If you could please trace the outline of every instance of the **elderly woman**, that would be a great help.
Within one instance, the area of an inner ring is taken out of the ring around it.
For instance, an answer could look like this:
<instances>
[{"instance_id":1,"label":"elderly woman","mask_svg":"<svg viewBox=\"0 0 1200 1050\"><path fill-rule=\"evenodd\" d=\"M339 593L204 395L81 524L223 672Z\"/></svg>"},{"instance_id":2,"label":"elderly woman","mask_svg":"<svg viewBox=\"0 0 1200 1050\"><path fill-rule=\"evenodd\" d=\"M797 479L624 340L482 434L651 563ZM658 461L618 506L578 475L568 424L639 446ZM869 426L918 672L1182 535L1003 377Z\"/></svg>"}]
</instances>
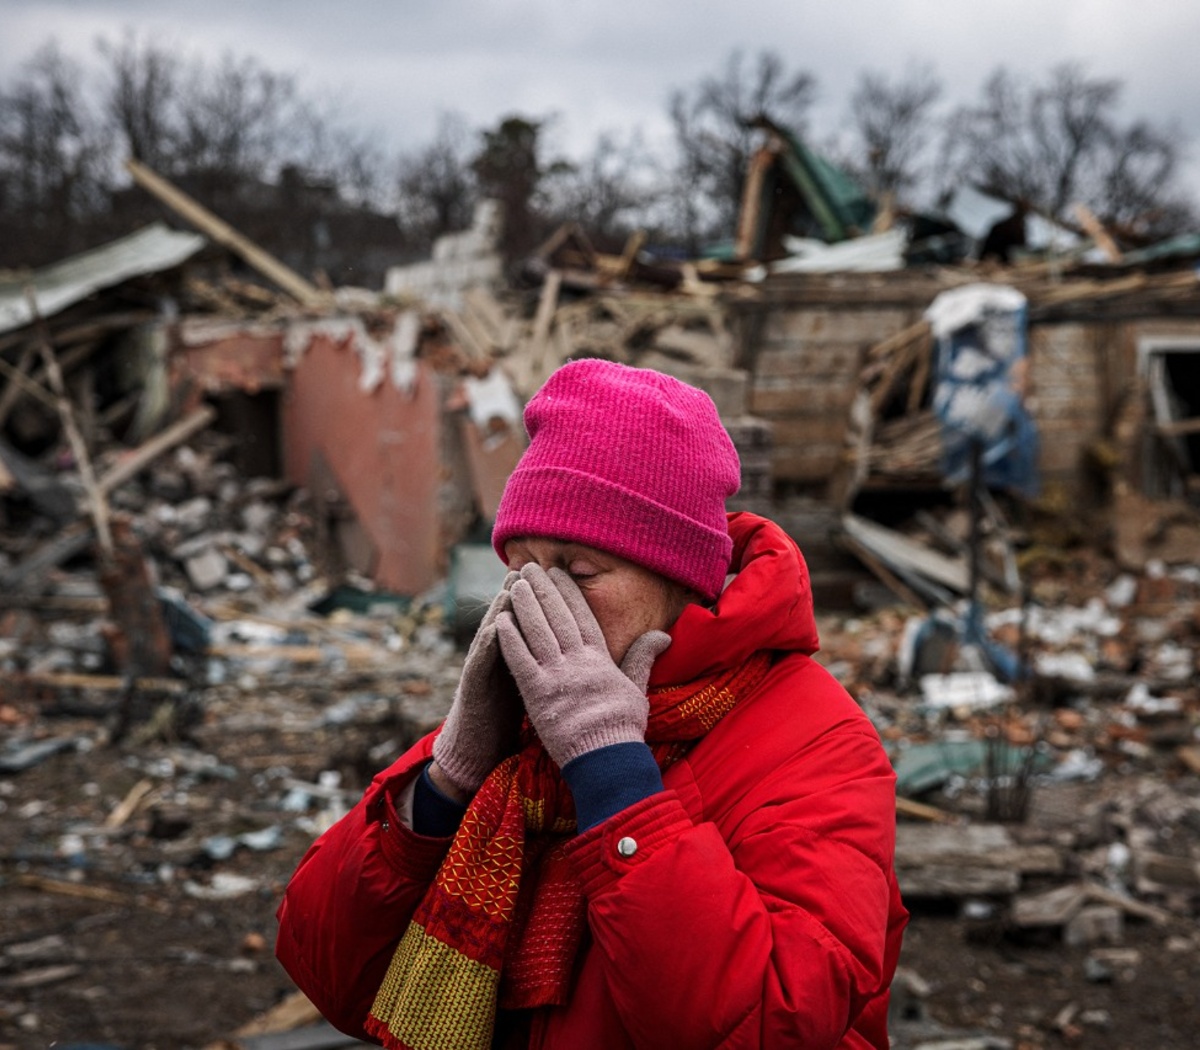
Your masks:
<instances>
[{"instance_id":1,"label":"elderly woman","mask_svg":"<svg viewBox=\"0 0 1200 1050\"><path fill-rule=\"evenodd\" d=\"M446 723L377 776L359 805L313 845L294 876L279 911L278 958L323 1014L342 1030L395 1048L510 1047L886 1047L888 991L906 918L893 872L894 776L877 735L858 705L811 656L818 643L807 570L797 545L772 522L723 506L739 485L738 457L708 395L665 375L597 360L580 360L556 371L525 409L530 444L505 489L493 531L494 548L511 570L472 643Z\"/></svg>"}]
</instances>

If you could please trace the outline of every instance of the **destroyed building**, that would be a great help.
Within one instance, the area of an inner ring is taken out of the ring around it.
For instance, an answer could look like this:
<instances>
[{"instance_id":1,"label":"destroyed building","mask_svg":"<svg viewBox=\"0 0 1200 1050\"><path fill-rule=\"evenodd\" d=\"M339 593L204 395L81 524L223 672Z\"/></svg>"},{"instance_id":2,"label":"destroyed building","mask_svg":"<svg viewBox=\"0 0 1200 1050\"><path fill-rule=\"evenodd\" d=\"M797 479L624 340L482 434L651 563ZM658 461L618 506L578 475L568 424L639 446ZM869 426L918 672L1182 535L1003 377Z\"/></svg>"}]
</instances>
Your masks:
<instances>
[{"instance_id":1,"label":"destroyed building","mask_svg":"<svg viewBox=\"0 0 1200 1050\"><path fill-rule=\"evenodd\" d=\"M897 858L904 894L956 913L970 936L1077 949L1072 998L1004 1021L1010 1045L1049 1046L1105 1031L1098 991L1129 986L1150 1003L1151 953L1163 952L1184 977L1200 960L1200 695L1197 691L1200 608L1200 241L1125 250L966 191L939 216L891 216L790 133L765 125L733 252L681 263L659 258L636 236L619 255L597 251L580 228L567 224L526 261L520 287L506 286L495 243L499 214L481 207L471 229L440 241L431 259L390 270L383 291L316 287L147 171L141 179L197 233L154 225L97 250L0 283L1 640L7 677L0 718L11 734L0 753L0 800L13 815L1 877L41 916L47 898L158 922L171 907L204 930L207 956L170 958L186 974L222 972L255 990L225 1002L239 1042L319 1019L281 991L261 945L276 885L311 839L405 740L436 723L454 690L454 637L469 629L474 603L499 581L487 535L502 486L522 450L521 405L564 359L589 355L660 369L708 390L738 448L744 475L733 507L772 513L797 537L811 566L827 660L872 716L897 767L901 828ZM936 306L979 294L1003 300L1015 351L997 372L1006 426L979 450L1006 483L973 488L946 432L947 363L966 346ZM85 935L105 914L81 916L83 948L34 936L50 919L0 943L0 1021L49 1015L46 1003L102 953ZM956 973L914 955L897 986L896 1045L920 1046L933 1003L972 1028L970 995L947 1003ZM75 799L27 797L57 763L95 791ZM95 755L119 755L126 768L103 783ZM239 909L261 916L253 931L223 929ZM949 959L983 950L954 931ZM941 936L917 921L910 944Z\"/></svg>"}]
</instances>

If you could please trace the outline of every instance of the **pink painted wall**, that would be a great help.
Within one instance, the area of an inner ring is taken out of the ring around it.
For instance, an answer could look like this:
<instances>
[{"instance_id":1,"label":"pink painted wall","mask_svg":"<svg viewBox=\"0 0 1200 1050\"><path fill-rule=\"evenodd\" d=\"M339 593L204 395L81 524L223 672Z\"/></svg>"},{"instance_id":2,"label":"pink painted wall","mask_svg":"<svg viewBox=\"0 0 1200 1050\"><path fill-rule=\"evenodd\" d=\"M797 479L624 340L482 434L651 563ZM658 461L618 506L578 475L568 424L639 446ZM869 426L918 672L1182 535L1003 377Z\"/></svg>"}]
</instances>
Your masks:
<instances>
[{"instance_id":1,"label":"pink painted wall","mask_svg":"<svg viewBox=\"0 0 1200 1050\"><path fill-rule=\"evenodd\" d=\"M430 587L441 575L437 494L441 469L439 445L439 400L434 375L419 361L412 391L398 389L386 375L371 392L360 390L361 367L352 334L341 339L317 331L296 364L283 395L283 446L287 480L309 487L315 462L323 457L377 554L371 578L384 590L413 595Z\"/></svg>"}]
</instances>

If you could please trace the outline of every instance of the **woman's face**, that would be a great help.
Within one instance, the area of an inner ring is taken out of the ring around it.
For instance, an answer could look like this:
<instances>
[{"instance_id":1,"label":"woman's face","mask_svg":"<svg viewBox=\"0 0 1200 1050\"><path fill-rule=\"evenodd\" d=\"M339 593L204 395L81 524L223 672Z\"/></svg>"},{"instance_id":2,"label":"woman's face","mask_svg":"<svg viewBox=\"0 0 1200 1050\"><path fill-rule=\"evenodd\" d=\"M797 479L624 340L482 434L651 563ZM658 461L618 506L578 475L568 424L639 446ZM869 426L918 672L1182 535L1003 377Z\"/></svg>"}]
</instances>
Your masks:
<instances>
[{"instance_id":1,"label":"woman's face","mask_svg":"<svg viewBox=\"0 0 1200 1050\"><path fill-rule=\"evenodd\" d=\"M510 568L519 571L525 564L535 563L545 570L556 567L570 575L583 594L604 635L611 658L619 665L633 641L649 630L668 630L693 596L686 588L630 561L585 545L543 538L515 538L506 543L505 552Z\"/></svg>"}]
</instances>

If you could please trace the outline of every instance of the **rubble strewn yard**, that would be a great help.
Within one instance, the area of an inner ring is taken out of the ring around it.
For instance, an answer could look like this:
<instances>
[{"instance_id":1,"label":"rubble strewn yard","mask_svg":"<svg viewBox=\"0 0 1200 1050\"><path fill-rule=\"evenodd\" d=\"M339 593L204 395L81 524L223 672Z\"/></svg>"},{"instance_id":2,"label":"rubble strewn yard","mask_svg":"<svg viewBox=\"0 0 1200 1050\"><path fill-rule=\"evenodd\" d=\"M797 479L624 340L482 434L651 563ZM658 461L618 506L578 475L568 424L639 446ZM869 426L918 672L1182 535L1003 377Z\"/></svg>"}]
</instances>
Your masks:
<instances>
[{"instance_id":1,"label":"rubble strewn yard","mask_svg":"<svg viewBox=\"0 0 1200 1050\"><path fill-rule=\"evenodd\" d=\"M207 653L186 654L177 689L136 688L98 672L103 603L88 562L61 568L36 607L9 601L3 614L6 672L0 711L0 875L4 886L0 943L0 1045L30 1048L87 1041L125 1047L300 1046L237 1032L265 1016L298 1037L317 1025L272 957L273 912L288 876L313 838L353 802L371 774L439 718L448 706L461 662L436 591L410 603L371 602L370 591L321 615L309 609L318 558L303 499L231 475L215 462L193 478L224 478L209 494L178 487L201 452L187 447L161 465L124 500L141 525L164 584L188 588L186 555L200 537L220 534L233 552L219 583L187 606L211 636ZM1195 662L1200 626L1200 573L1159 567L1137 578L1083 548L1028 567L1032 596L1023 627L1030 661L1044 670L1006 695L937 692L948 679L911 667L914 611L889 602L855 614L824 613L822 657L870 713L895 759L902 792L898 861L913 917L897 988L894 1031L897 1046L1032 1047L1191 1046L1200 977L1200 757L1195 734L1200 708ZM203 498L212 500L202 525L182 509ZM119 733L124 708L134 699L144 710ZM998 637L1015 629L1000 609L991 614Z\"/></svg>"}]
</instances>

